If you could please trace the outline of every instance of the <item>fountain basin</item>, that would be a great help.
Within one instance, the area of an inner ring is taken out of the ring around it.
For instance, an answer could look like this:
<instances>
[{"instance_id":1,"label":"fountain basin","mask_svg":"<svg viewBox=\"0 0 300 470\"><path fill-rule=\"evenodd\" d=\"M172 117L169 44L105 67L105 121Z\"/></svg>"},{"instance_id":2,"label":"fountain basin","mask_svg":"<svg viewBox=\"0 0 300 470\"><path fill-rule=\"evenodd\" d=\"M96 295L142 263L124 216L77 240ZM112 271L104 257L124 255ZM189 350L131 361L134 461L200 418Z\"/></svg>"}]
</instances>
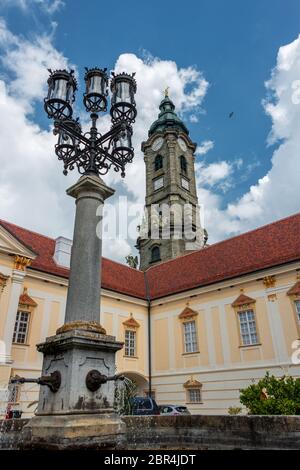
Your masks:
<instances>
[{"instance_id":1,"label":"fountain basin","mask_svg":"<svg viewBox=\"0 0 300 470\"><path fill-rule=\"evenodd\" d=\"M0 449L22 449L28 445L32 448L72 449L85 448L101 449L106 441L106 449L146 450L182 450L186 449L201 450L237 449L262 450L273 450L277 449L288 450L300 450L300 416L260 416L246 415L242 416L212 415L168 416L129 416L121 417L124 427L118 428L120 439L114 442L105 433L105 417L102 421L95 415L91 415L91 420L94 419L93 433L88 436L84 436L84 420L88 418L85 414L83 422L77 424L69 422L66 440L51 444L44 442L35 443L29 439L26 428L31 420L22 419L2 421L0 425ZM75 435L78 431L82 432L80 438ZM35 430L38 432L38 425ZM89 426L90 431L93 426ZM109 428L111 433L113 428Z\"/></svg>"}]
</instances>

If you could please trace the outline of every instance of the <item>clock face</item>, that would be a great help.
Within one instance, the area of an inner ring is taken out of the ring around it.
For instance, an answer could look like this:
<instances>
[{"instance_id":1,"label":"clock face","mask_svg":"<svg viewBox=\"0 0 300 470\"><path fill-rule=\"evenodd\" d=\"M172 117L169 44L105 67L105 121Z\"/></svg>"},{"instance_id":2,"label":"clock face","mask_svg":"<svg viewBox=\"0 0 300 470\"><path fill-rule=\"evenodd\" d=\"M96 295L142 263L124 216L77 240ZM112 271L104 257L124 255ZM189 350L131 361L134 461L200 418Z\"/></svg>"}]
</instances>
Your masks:
<instances>
[{"instance_id":1,"label":"clock face","mask_svg":"<svg viewBox=\"0 0 300 470\"><path fill-rule=\"evenodd\" d=\"M187 146L185 142L182 138L179 138L178 141L178 143L180 147L183 151L186 151L187 150Z\"/></svg>"},{"instance_id":2,"label":"clock face","mask_svg":"<svg viewBox=\"0 0 300 470\"><path fill-rule=\"evenodd\" d=\"M156 151L160 149L163 143L163 139L164 138L160 137L156 139L155 140L152 145L151 147L153 151Z\"/></svg>"}]
</instances>

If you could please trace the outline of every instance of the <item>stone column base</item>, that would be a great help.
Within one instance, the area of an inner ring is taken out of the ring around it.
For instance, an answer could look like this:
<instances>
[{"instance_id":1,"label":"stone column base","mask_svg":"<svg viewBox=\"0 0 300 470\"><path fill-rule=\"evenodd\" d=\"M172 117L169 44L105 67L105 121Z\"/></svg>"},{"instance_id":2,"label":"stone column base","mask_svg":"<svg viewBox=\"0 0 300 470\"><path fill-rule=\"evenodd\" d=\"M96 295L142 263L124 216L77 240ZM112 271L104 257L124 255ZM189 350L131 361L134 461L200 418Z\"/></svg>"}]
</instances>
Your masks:
<instances>
[{"instance_id":1,"label":"stone column base","mask_svg":"<svg viewBox=\"0 0 300 470\"><path fill-rule=\"evenodd\" d=\"M116 414L98 414L49 415L37 416L33 417L27 425L23 428L22 435L22 447L26 449L73 450L86 449L120 449L124 448L125 438L125 430L126 426Z\"/></svg>"}]
</instances>

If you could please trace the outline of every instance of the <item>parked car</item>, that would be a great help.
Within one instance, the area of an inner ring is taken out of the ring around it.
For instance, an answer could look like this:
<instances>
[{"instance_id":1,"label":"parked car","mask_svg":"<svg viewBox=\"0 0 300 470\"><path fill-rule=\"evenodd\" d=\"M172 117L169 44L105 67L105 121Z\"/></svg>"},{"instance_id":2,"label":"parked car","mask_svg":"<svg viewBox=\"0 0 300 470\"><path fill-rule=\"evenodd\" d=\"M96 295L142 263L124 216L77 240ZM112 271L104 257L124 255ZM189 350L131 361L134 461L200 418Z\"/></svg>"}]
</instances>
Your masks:
<instances>
[{"instance_id":1,"label":"parked car","mask_svg":"<svg viewBox=\"0 0 300 470\"><path fill-rule=\"evenodd\" d=\"M190 413L186 406L176 405L171 405L167 404L169 405L161 405L159 406L159 410L161 415L170 415L190 415Z\"/></svg>"},{"instance_id":2,"label":"parked car","mask_svg":"<svg viewBox=\"0 0 300 470\"><path fill-rule=\"evenodd\" d=\"M130 399L132 411L132 415L158 415L160 414L158 405L156 403L154 399L149 397L134 397Z\"/></svg>"}]
</instances>

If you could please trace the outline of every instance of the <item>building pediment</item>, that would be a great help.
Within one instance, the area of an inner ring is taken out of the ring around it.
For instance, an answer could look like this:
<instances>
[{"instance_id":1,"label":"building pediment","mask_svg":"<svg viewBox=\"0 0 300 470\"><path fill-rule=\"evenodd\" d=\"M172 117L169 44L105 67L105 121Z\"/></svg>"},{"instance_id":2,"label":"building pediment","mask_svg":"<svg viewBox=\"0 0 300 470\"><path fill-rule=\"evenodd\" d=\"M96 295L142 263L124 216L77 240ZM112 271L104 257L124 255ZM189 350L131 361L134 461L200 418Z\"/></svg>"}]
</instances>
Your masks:
<instances>
[{"instance_id":1,"label":"building pediment","mask_svg":"<svg viewBox=\"0 0 300 470\"><path fill-rule=\"evenodd\" d=\"M133 313L131 313L129 318L123 322L123 325L126 327L135 328L139 328L140 324L136 321L132 314Z\"/></svg>"},{"instance_id":2,"label":"building pediment","mask_svg":"<svg viewBox=\"0 0 300 470\"><path fill-rule=\"evenodd\" d=\"M298 281L288 290L287 295L299 295L300 293L300 281Z\"/></svg>"},{"instance_id":3,"label":"building pediment","mask_svg":"<svg viewBox=\"0 0 300 470\"><path fill-rule=\"evenodd\" d=\"M31 259L35 259L37 255L28 247L22 243L8 231L4 227L0 225L0 253L3 253L11 255L17 255Z\"/></svg>"},{"instance_id":4,"label":"building pediment","mask_svg":"<svg viewBox=\"0 0 300 470\"><path fill-rule=\"evenodd\" d=\"M239 307L247 306L256 302L256 300L242 293L237 297L237 299L232 303L232 307L236 308Z\"/></svg>"},{"instance_id":5,"label":"building pediment","mask_svg":"<svg viewBox=\"0 0 300 470\"><path fill-rule=\"evenodd\" d=\"M179 319L186 319L194 317L199 314L197 313L199 312L195 312L197 311L191 309L191 308L187 306L179 315Z\"/></svg>"},{"instance_id":6,"label":"building pediment","mask_svg":"<svg viewBox=\"0 0 300 470\"><path fill-rule=\"evenodd\" d=\"M191 377L188 381L183 384L184 388L200 388L202 387L202 383L201 383L192 376Z\"/></svg>"},{"instance_id":7,"label":"building pediment","mask_svg":"<svg viewBox=\"0 0 300 470\"><path fill-rule=\"evenodd\" d=\"M24 308L36 307L37 305L37 304L28 294L27 288L24 288L23 293L20 295L19 300L19 306Z\"/></svg>"}]
</instances>

